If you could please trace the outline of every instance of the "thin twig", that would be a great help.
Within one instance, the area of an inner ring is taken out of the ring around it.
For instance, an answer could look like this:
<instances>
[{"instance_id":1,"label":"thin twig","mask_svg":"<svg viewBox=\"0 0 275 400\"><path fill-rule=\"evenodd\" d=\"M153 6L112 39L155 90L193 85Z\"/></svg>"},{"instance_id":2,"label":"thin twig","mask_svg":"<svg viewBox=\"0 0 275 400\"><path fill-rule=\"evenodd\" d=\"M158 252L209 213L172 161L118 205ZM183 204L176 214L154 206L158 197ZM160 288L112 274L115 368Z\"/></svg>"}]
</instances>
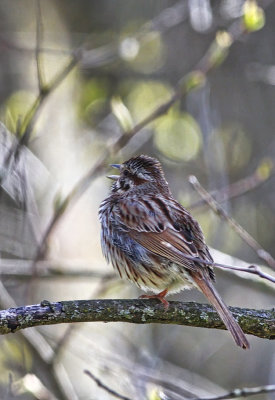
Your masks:
<instances>
[{"instance_id":1,"label":"thin twig","mask_svg":"<svg viewBox=\"0 0 275 400\"><path fill-rule=\"evenodd\" d=\"M1 175L0 181L0 185L2 185L8 175L9 171L13 168L13 163L17 161L21 149L23 145L27 145L29 141L35 125L41 111L42 106L49 95L58 87L77 64L81 56L82 47L80 46L71 53L72 55L70 60L55 76L50 83L41 85L43 80L42 75L42 67L38 58L37 49L36 52L36 58L39 92L37 97L25 115L20 125L21 126L17 134L20 136L20 140L16 142L13 149L8 153L6 158L4 161L5 169L5 173ZM42 33L42 26L39 27L40 33L37 34L36 41L36 48L38 48Z\"/></svg>"},{"instance_id":2,"label":"thin twig","mask_svg":"<svg viewBox=\"0 0 275 400\"><path fill-rule=\"evenodd\" d=\"M41 46L43 38L43 25L40 0L36 0L36 44L35 53L37 72L38 85L39 89L39 93L42 93L44 88L44 76L41 61L40 54L41 56Z\"/></svg>"},{"instance_id":3,"label":"thin twig","mask_svg":"<svg viewBox=\"0 0 275 400\"><path fill-rule=\"evenodd\" d=\"M90 371L86 370L84 370L84 373L90 377L99 387L103 389L114 397L115 397L122 400L131 400L130 398L122 395L117 392L113 389L112 389L104 384L96 377Z\"/></svg>"},{"instance_id":4,"label":"thin twig","mask_svg":"<svg viewBox=\"0 0 275 400\"><path fill-rule=\"evenodd\" d=\"M8 400L14 397L13 388L12 389L13 385L13 376L11 372L9 372L8 377L9 378L6 392L4 400Z\"/></svg>"},{"instance_id":5,"label":"thin twig","mask_svg":"<svg viewBox=\"0 0 275 400\"><path fill-rule=\"evenodd\" d=\"M256 275L273 283L275 283L275 277L272 276L262 271L259 266L251 265L248 267L240 267L232 266L214 262L210 262L203 259L186 254L182 254L182 258L183 257L190 260L195 261L208 266L219 267L223 269L232 270L248 273Z\"/></svg>"},{"instance_id":6,"label":"thin twig","mask_svg":"<svg viewBox=\"0 0 275 400\"><path fill-rule=\"evenodd\" d=\"M85 278L98 279L106 281L116 279L117 275L112 272L103 272L95 271L90 268L76 267L68 267L67 263L63 268L50 261L37 261L36 277L43 279L81 279ZM8 260L2 259L0 262L0 273L3 277L21 280L28 279L32 276L33 272L32 266L33 260ZM258 265L250 265L247 267L243 267L233 266L215 262L212 263L196 257L185 255L185 258L195 261L198 261L205 265L211 265L211 266L234 271L238 271L256 275L273 283L275 283L275 278L272 276L262 271Z\"/></svg>"},{"instance_id":7,"label":"thin twig","mask_svg":"<svg viewBox=\"0 0 275 400\"><path fill-rule=\"evenodd\" d=\"M50 83L44 86L42 91L34 102L28 113L26 114L24 119L22 125L21 139L18 146L27 145L28 143L32 132L41 110L41 108L47 98L63 81L73 69L76 65L79 60L79 56L80 52L76 51L73 57L56 75Z\"/></svg>"},{"instance_id":8,"label":"thin twig","mask_svg":"<svg viewBox=\"0 0 275 400\"><path fill-rule=\"evenodd\" d=\"M234 398L242 397L246 397L259 394L275 392L275 385L265 385L267 386L263 386L251 388L239 388L235 389L232 391L220 396L205 398L193 398L190 400L224 400Z\"/></svg>"},{"instance_id":9,"label":"thin twig","mask_svg":"<svg viewBox=\"0 0 275 400\"><path fill-rule=\"evenodd\" d=\"M174 5L163 10L155 17L141 26L138 31L130 35L130 39L137 41L140 47L148 41L152 40L152 36L151 33L157 32L163 36L164 34L183 22L188 18L188 9L186 4L181 0ZM84 51L81 61L81 67L90 70L93 68L96 69L112 62L117 62L121 60L121 45L125 38L116 40L108 44L94 49ZM171 18L171 9L173 9L173 14L177 14L177 18Z\"/></svg>"},{"instance_id":10,"label":"thin twig","mask_svg":"<svg viewBox=\"0 0 275 400\"><path fill-rule=\"evenodd\" d=\"M262 176L257 169L253 174L248 176L221 189L210 192L210 194L217 202L221 203L243 195L257 188L267 181L275 175L274 167L272 165L270 172L268 176ZM208 203L203 199L201 199L191 204L188 208L189 210L193 210L203 206Z\"/></svg>"},{"instance_id":11,"label":"thin twig","mask_svg":"<svg viewBox=\"0 0 275 400\"><path fill-rule=\"evenodd\" d=\"M233 270L252 274L257 275L262 278L267 280L273 283L275 283L275 277L272 276L262 271L259 267L255 265L251 265L247 268L243 267L235 267L227 265L217 263L213 262L212 266L217 267L219 267L223 269Z\"/></svg>"},{"instance_id":12,"label":"thin twig","mask_svg":"<svg viewBox=\"0 0 275 400\"><path fill-rule=\"evenodd\" d=\"M196 177L192 175L189 177L189 181L193 187L199 194L207 203L212 210L221 218L227 221L228 223L237 234L255 251L259 258L265 261L270 268L275 269L275 261L273 257L265 250L262 247L244 228L231 217L225 211L217 202L201 185Z\"/></svg>"},{"instance_id":13,"label":"thin twig","mask_svg":"<svg viewBox=\"0 0 275 400\"><path fill-rule=\"evenodd\" d=\"M21 149L23 145L27 145L31 136L33 129L41 110L41 108L44 103L46 99L59 85L63 81L76 65L78 61L77 55L60 71L59 71L50 84L46 87L44 87L43 91L39 94L26 114L21 124L21 128L19 132L20 138L15 144L13 149L8 153L6 158L4 162L5 168L5 172L1 174L0 185L4 185L3 184L6 178L13 167L13 163L17 161Z\"/></svg>"}]
</instances>

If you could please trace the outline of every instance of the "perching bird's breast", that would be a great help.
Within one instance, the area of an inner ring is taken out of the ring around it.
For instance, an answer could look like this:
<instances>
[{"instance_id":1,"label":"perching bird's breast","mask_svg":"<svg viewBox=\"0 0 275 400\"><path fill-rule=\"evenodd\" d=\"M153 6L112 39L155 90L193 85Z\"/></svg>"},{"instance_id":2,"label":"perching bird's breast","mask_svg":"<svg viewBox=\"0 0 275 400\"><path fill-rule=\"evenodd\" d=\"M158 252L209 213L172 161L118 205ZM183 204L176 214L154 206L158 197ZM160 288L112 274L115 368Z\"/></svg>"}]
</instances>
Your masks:
<instances>
[{"instance_id":1,"label":"perching bird's breast","mask_svg":"<svg viewBox=\"0 0 275 400\"><path fill-rule=\"evenodd\" d=\"M99 215L101 223L101 244L103 253L108 262L111 262L113 266L118 272L121 278L126 278L139 286L142 290L147 291L149 290L157 293L161 290L168 289L170 293L177 292L185 288L189 288L193 286L193 281L188 272L183 267L171 262L165 258L153 253L142 246L129 236L127 228L119 223L115 213L115 207L110 205L107 198L101 205L99 211Z\"/></svg>"}]
</instances>

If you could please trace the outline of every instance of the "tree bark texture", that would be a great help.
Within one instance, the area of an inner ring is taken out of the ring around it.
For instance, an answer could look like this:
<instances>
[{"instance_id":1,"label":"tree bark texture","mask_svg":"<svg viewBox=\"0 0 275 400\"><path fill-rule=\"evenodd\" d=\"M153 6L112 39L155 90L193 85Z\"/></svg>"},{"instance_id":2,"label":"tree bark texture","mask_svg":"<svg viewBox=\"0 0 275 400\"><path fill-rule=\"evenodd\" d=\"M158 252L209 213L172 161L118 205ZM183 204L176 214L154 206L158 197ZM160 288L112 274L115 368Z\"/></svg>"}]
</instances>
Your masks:
<instances>
[{"instance_id":1,"label":"tree bark texture","mask_svg":"<svg viewBox=\"0 0 275 400\"><path fill-rule=\"evenodd\" d=\"M174 324L215 329L225 329L225 326L212 306L205 304L200 304L191 302L187 303L172 301L170 303L169 309L165 312L163 305L155 300L137 300L79 300L71 301L51 302L44 300L40 304L23 306L0 311L0 334L5 334L36 326L65 323L88 322L124 322L140 324L154 323L169 324ZM230 309L245 333L267 339L275 339L275 309L267 310L263 310L247 309L235 307L230 307Z\"/></svg>"}]
</instances>

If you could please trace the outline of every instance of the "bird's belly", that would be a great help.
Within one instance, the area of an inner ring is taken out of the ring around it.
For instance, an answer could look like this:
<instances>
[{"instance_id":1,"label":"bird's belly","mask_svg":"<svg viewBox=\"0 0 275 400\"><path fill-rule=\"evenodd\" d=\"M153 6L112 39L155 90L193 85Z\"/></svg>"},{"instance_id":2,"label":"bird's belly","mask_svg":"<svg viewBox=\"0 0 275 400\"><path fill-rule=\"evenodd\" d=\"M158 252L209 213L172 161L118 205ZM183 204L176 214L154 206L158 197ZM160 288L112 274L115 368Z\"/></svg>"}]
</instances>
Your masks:
<instances>
[{"instance_id":1,"label":"bird's belly","mask_svg":"<svg viewBox=\"0 0 275 400\"><path fill-rule=\"evenodd\" d=\"M105 231L103 229L102 234L102 245L103 253L108 261L111 261L112 265L118 272L121 278L125 278L133 282L144 291L151 291L155 294L167 289L169 293L174 293L196 286L189 273L185 268L174 263L163 257L157 255L147 250L132 239L127 234L120 232L113 232L112 241L109 241Z\"/></svg>"},{"instance_id":2,"label":"bird's belly","mask_svg":"<svg viewBox=\"0 0 275 400\"><path fill-rule=\"evenodd\" d=\"M154 264L145 268L143 265L136 264L134 268L135 268L135 275L131 274L127 271L128 266L126 265L122 268L123 274L127 279L133 282L143 290L147 292L150 291L154 293L158 293L166 289L167 289L169 294L179 292L185 289L191 289L192 287L196 287L196 285L189 273L182 267L175 264L164 265L160 264Z\"/></svg>"}]
</instances>

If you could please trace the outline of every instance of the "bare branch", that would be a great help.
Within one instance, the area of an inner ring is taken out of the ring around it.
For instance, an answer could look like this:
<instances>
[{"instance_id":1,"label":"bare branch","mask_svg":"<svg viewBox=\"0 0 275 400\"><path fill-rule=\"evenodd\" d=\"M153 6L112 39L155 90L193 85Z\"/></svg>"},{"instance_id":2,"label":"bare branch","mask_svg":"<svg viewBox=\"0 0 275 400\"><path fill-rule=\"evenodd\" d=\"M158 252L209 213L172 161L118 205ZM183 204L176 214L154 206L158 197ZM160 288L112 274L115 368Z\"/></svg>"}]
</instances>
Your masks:
<instances>
[{"instance_id":1,"label":"bare branch","mask_svg":"<svg viewBox=\"0 0 275 400\"><path fill-rule=\"evenodd\" d=\"M86 278L97 279L101 279L105 281L118 278L116 274L112 272L105 272L92 270L90 266L85 267L81 264L78 268L74 263L73 267L68 264L61 266L60 264L48 261L37 261L36 277L42 279L81 279ZM6 278L9 278L21 280L28 279L33 275L32 260L0 259L0 274ZM244 272L250 274L256 275L273 283L275 283L275 277L272 276L266 273L257 265L252 265L239 267L215 262L211 263L197 257L186 255L185 257L192 260L197 261L205 265L211 265L220 268L237 272Z\"/></svg>"},{"instance_id":2,"label":"bare branch","mask_svg":"<svg viewBox=\"0 0 275 400\"><path fill-rule=\"evenodd\" d=\"M259 187L264 183L275 175L274 167L272 164L271 168L270 173L266 176L259 173L258 169L252 174L248 176L221 189L210 192L210 194L217 202L221 203L243 195ZM203 206L208 203L203 198L192 204L188 208L189 210L193 210Z\"/></svg>"},{"instance_id":3,"label":"bare branch","mask_svg":"<svg viewBox=\"0 0 275 400\"><path fill-rule=\"evenodd\" d=\"M43 37L43 26L41 8L40 0L36 0L36 46L35 53L37 72L38 84L39 92L42 93L44 88L44 76L41 61L41 45Z\"/></svg>"},{"instance_id":4,"label":"bare branch","mask_svg":"<svg viewBox=\"0 0 275 400\"><path fill-rule=\"evenodd\" d=\"M275 261L273 257L266 251L262 247L245 229L232 218L226 212L217 202L201 185L198 180L195 176L190 176L189 181L193 187L199 194L207 203L212 210L221 218L227 221L227 222L238 235L254 250L259 258L265 261L270 268L275 269Z\"/></svg>"},{"instance_id":5,"label":"bare branch","mask_svg":"<svg viewBox=\"0 0 275 400\"><path fill-rule=\"evenodd\" d=\"M43 87L42 91L34 102L33 105L27 114L26 114L21 126L22 128L21 135L21 139L19 143L19 148L21 144L22 145L27 145L29 141L32 132L35 124L40 113L42 105L43 105L46 99L64 80L73 69L76 65L79 59L79 51L74 52L74 57L59 71L50 83Z\"/></svg>"},{"instance_id":6,"label":"bare branch","mask_svg":"<svg viewBox=\"0 0 275 400\"><path fill-rule=\"evenodd\" d=\"M20 140L17 141L14 146L9 152L6 157L4 161L5 169L0 178L0 185L2 186L10 171L14 167L13 163L17 162L22 146L28 144L29 140L35 124L40 113L42 106L49 94L53 92L56 87L63 81L76 65L78 61L78 55L71 59L68 63L54 78L48 85L44 87L43 91L39 93L39 94L26 114L21 124L19 132Z\"/></svg>"},{"instance_id":7,"label":"bare branch","mask_svg":"<svg viewBox=\"0 0 275 400\"><path fill-rule=\"evenodd\" d=\"M168 311L165 311L162 305L158 301L150 299L151 300L83 300L56 302L42 301L41 304L31 305L4 310L0 311L0 334L5 334L27 328L37 326L64 323L87 322L123 322L141 324L151 323L172 324L219 329L226 329L213 307L207 304L171 302ZM275 339L275 310L259 310L230 307L233 314L245 333L268 339Z\"/></svg>"},{"instance_id":8,"label":"bare branch","mask_svg":"<svg viewBox=\"0 0 275 400\"><path fill-rule=\"evenodd\" d=\"M198 257L194 257L184 253L183 257L187 259L199 262L202 264L215 267L220 267L220 268L229 270L236 271L244 272L256 275L273 283L275 283L275 277L272 276L262 271L259 266L251 265L248 267L240 267L232 266L214 262L212 263Z\"/></svg>"},{"instance_id":9,"label":"bare branch","mask_svg":"<svg viewBox=\"0 0 275 400\"><path fill-rule=\"evenodd\" d=\"M219 267L223 269L228 269L228 270L244 272L256 275L273 283L275 283L275 277L272 276L262 271L259 266L253 265L248 266L250 267L235 267L227 265L216 263L211 264L215 267Z\"/></svg>"},{"instance_id":10,"label":"bare branch","mask_svg":"<svg viewBox=\"0 0 275 400\"><path fill-rule=\"evenodd\" d=\"M263 386L251 388L239 388L235 389L232 391L220 396L205 398L194 398L191 400L223 400L241 397L246 397L254 395L266 393L270 393L275 391L275 385L265 385L267 386Z\"/></svg>"},{"instance_id":11,"label":"bare branch","mask_svg":"<svg viewBox=\"0 0 275 400\"><path fill-rule=\"evenodd\" d=\"M84 370L84 373L90 377L99 387L103 389L114 397L123 400L131 400L130 398L122 395L118 393L114 390L104 384L88 370Z\"/></svg>"}]
</instances>

